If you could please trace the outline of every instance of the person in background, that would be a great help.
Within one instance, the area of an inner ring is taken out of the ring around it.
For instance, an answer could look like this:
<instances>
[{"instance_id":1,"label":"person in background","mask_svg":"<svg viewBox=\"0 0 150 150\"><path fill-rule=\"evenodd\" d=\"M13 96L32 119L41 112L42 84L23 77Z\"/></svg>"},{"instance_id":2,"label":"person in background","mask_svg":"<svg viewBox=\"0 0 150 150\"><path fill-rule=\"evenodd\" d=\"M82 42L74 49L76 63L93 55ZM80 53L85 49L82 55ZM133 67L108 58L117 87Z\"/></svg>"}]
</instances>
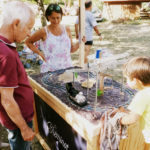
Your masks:
<instances>
[{"instance_id":1,"label":"person in background","mask_svg":"<svg viewBox=\"0 0 150 150\"><path fill-rule=\"evenodd\" d=\"M8 133L8 139L10 144L11 150L31 150L30 141L34 138L35 134L32 129L32 121L34 113L33 106L34 95L31 87L30 87L26 72L19 58L15 43L16 42L20 43L28 36L30 35L30 31L34 24L35 20L35 16L33 12L25 3L18 1L13 1L5 4L5 8L4 6L2 13L3 20L2 18L2 24L0 28L0 123L7 129Z\"/></svg>"},{"instance_id":2,"label":"person in background","mask_svg":"<svg viewBox=\"0 0 150 150\"><path fill-rule=\"evenodd\" d=\"M89 55L91 47L93 44L93 28L94 30L99 37L100 40L102 40L102 38L101 34L98 29L96 20L91 12L92 10L92 2L93 1L89 0L85 2L85 36L86 40L85 47L85 54L84 63L87 63L88 61L87 56ZM79 17L78 17L75 24L76 39L80 38L79 37Z\"/></svg>"},{"instance_id":3,"label":"person in background","mask_svg":"<svg viewBox=\"0 0 150 150\"><path fill-rule=\"evenodd\" d=\"M128 108L130 111L121 119L121 123L125 125L129 125L134 123L138 121L139 119L140 123L140 126L142 130L143 135L145 140L145 149L143 150L148 150L148 147L150 150L150 58L146 57L135 57L137 58L133 58L126 63L124 67L124 74L127 80L127 84L133 89L135 89L139 90L128 107Z\"/></svg>"},{"instance_id":4,"label":"person in background","mask_svg":"<svg viewBox=\"0 0 150 150\"><path fill-rule=\"evenodd\" d=\"M73 44L72 40L72 36L69 27L66 27L60 24L62 19L63 14L62 9L58 4L53 4L52 2L47 8L45 14L47 21L49 21L51 23L45 27L44 27L37 31L30 37L26 40L26 44L32 51L36 53L42 57L44 61L42 65L41 66L41 73L43 73L49 71L53 71L67 68L72 67L71 53L76 51L79 47L79 43ZM40 45L41 43L42 52L33 44L38 41L41 40Z\"/></svg>"}]
</instances>

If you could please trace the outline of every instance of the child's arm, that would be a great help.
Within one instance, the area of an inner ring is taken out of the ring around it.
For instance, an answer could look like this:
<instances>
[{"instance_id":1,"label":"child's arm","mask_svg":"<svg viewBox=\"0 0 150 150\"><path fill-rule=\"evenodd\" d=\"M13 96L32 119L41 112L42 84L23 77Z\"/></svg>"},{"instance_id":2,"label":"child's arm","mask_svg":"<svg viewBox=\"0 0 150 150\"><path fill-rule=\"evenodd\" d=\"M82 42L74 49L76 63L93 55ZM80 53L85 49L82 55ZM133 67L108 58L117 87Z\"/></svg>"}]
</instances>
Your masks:
<instances>
[{"instance_id":1,"label":"child's arm","mask_svg":"<svg viewBox=\"0 0 150 150\"><path fill-rule=\"evenodd\" d=\"M121 124L128 125L132 124L138 121L140 117L141 116L133 112L130 111L127 113L126 114L123 118L122 116L121 123Z\"/></svg>"}]
</instances>

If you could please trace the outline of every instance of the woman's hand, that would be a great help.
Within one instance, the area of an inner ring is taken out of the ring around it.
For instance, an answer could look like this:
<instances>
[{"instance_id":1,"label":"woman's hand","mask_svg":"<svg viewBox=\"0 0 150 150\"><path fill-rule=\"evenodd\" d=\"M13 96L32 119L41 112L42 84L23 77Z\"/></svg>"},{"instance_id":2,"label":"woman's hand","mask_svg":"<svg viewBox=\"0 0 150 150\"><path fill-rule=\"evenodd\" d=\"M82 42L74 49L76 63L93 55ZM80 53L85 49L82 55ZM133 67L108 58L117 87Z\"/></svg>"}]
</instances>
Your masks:
<instances>
[{"instance_id":1,"label":"woman's hand","mask_svg":"<svg viewBox=\"0 0 150 150\"><path fill-rule=\"evenodd\" d=\"M42 60L46 62L46 60L44 55L41 51L37 54L42 58Z\"/></svg>"},{"instance_id":2,"label":"woman's hand","mask_svg":"<svg viewBox=\"0 0 150 150\"><path fill-rule=\"evenodd\" d=\"M85 44L86 42L86 38L87 37L83 36L82 40Z\"/></svg>"}]
</instances>

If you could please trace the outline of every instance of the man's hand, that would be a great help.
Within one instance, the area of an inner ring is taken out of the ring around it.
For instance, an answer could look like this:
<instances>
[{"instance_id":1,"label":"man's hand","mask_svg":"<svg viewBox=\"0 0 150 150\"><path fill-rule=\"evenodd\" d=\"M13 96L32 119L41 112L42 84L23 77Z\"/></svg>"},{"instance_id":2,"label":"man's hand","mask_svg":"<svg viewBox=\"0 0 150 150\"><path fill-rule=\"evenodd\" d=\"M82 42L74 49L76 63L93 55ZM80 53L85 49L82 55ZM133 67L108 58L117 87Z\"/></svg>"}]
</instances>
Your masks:
<instances>
[{"instance_id":1,"label":"man's hand","mask_svg":"<svg viewBox=\"0 0 150 150\"><path fill-rule=\"evenodd\" d=\"M77 41L79 37L77 33L76 36Z\"/></svg>"},{"instance_id":2,"label":"man's hand","mask_svg":"<svg viewBox=\"0 0 150 150\"><path fill-rule=\"evenodd\" d=\"M34 138L35 134L32 130L33 129L29 128L22 115L18 104L16 102L13 96L14 92L14 88L0 88L1 98L1 103L9 117L12 121L13 122L16 124L19 129L20 129L21 133L22 136L25 141L30 141Z\"/></svg>"},{"instance_id":3,"label":"man's hand","mask_svg":"<svg viewBox=\"0 0 150 150\"><path fill-rule=\"evenodd\" d=\"M99 36L99 40L101 41L102 40L102 36Z\"/></svg>"},{"instance_id":4,"label":"man's hand","mask_svg":"<svg viewBox=\"0 0 150 150\"><path fill-rule=\"evenodd\" d=\"M26 141L32 141L35 135L35 131L34 133L33 130L29 127L28 126L26 127L19 130L21 130L21 134L25 142Z\"/></svg>"}]
</instances>

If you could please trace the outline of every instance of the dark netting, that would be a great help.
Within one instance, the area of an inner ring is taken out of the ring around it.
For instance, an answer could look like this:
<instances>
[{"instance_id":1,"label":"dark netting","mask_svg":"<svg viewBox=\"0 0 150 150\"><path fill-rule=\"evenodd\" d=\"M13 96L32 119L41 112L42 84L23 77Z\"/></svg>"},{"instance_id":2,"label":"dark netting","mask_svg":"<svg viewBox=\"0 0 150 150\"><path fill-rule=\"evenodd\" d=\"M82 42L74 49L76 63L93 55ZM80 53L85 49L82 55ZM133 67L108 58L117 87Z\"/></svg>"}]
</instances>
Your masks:
<instances>
[{"instance_id":1,"label":"dark netting","mask_svg":"<svg viewBox=\"0 0 150 150\"><path fill-rule=\"evenodd\" d=\"M87 89L82 87L80 82L75 81L77 80L75 78L74 86L78 91L82 91L88 102L86 106L81 107L72 102L68 97L66 89L66 83L65 83L58 81L58 75L63 74L66 70L60 70L59 70L54 72L49 72L37 75L32 75L31 77L43 87L60 99L61 101L73 109L73 110L87 118L89 120L94 122L100 119L102 113L106 110L110 108L115 107L117 108L121 106L126 107L127 107L130 102L136 91L126 87L120 87L123 86L119 83L115 81L110 78L105 78L104 81L104 87L108 87L104 90L104 95L97 98L97 103L95 106L96 87L95 83L94 85L89 91L88 98L87 95ZM87 72L82 72L78 73L78 76L81 76L83 79L83 81L87 79ZM90 78L96 78L95 74L90 72L89 75ZM73 68L69 68L68 70L71 69L75 69ZM121 92L121 89L123 89L123 92Z\"/></svg>"}]
</instances>

